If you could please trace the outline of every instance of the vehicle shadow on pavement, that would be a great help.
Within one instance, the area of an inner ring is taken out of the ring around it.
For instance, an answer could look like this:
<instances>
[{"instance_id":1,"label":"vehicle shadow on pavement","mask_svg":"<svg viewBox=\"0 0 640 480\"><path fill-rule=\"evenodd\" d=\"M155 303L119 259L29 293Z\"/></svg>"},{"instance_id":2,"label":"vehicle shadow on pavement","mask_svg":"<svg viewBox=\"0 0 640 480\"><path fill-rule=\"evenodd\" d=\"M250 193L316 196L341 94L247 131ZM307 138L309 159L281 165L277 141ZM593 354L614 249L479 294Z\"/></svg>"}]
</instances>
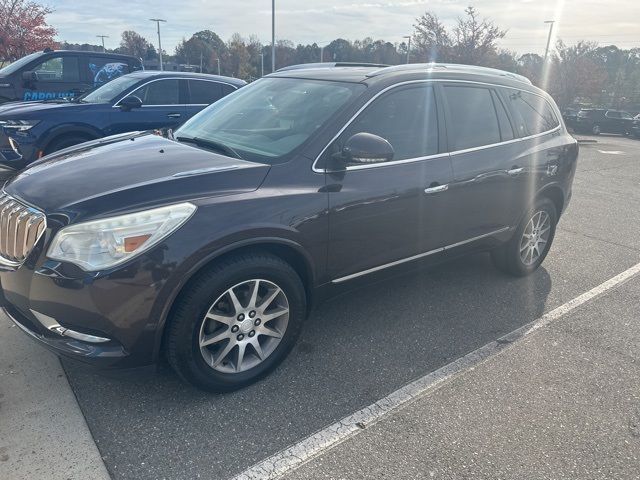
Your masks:
<instances>
[{"instance_id":1,"label":"vehicle shadow on pavement","mask_svg":"<svg viewBox=\"0 0 640 480\"><path fill-rule=\"evenodd\" d=\"M238 392L220 395L204 393L181 382L166 365L160 365L156 373L131 373L114 377L90 371L65 362L65 369L99 448L113 477L118 478L219 478L231 475L406 384L541 316L544 312L551 285L550 275L543 267L526 279L509 277L493 269L487 254L479 254L421 272L402 275L391 280L350 291L319 306L310 318L299 343L282 366L262 381Z\"/></svg>"}]
</instances>

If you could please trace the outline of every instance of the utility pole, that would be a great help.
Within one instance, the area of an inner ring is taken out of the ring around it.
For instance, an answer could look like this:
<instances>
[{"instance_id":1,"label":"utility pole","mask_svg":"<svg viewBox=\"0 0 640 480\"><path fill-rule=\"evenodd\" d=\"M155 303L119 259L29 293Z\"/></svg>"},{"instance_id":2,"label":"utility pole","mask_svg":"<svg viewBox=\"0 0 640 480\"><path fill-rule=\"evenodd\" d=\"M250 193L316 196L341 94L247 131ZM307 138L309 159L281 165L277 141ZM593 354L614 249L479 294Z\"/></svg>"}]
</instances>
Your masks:
<instances>
[{"instance_id":1,"label":"utility pole","mask_svg":"<svg viewBox=\"0 0 640 480\"><path fill-rule=\"evenodd\" d=\"M544 22L545 24L549 24L549 29L548 38L545 51L544 62L546 64L548 56L551 38L552 36L552 32L555 21L551 20L549 20Z\"/></svg>"},{"instance_id":2,"label":"utility pole","mask_svg":"<svg viewBox=\"0 0 640 480\"><path fill-rule=\"evenodd\" d=\"M408 39L407 55L406 62L408 65L410 58L411 39L411 36L409 35L405 36L403 36L403 38Z\"/></svg>"},{"instance_id":3,"label":"utility pole","mask_svg":"<svg viewBox=\"0 0 640 480\"><path fill-rule=\"evenodd\" d=\"M159 66L159 70L163 72L163 65L162 52L161 41L160 26L160 22L166 22L166 20L162 19L150 19L150 21L156 22L157 26L158 42Z\"/></svg>"},{"instance_id":4,"label":"utility pole","mask_svg":"<svg viewBox=\"0 0 640 480\"><path fill-rule=\"evenodd\" d=\"M275 0L272 0L272 56L272 72L275 72Z\"/></svg>"},{"instance_id":5,"label":"utility pole","mask_svg":"<svg viewBox=\"0 0 640 480\"><path fill-rule=\"evenodd\" d=\"M261 77L264 76L264 53L260 53L261 63Z\"/></svg>"},{"instance_id":6,"label":"utility pole","mask_svg":"<svg viewBox=\"0 0 640 480\"><path fill-rule=\"evenodd\" d=\"M100 38L101 38L102 44L103 52L106 52L105 47L105 43L104 39L107 38L109 38L109 36L105 35L98 35L95 37Z\"/></svg>"}]
</instances>

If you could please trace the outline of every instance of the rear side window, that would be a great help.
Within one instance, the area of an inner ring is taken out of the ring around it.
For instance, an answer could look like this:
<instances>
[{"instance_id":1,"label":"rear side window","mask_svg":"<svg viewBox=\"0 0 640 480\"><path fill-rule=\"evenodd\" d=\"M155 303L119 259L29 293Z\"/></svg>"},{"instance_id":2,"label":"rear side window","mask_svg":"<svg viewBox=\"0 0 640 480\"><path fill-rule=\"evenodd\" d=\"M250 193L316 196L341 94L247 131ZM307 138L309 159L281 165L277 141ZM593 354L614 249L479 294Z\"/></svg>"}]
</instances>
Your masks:
<instances>
[{"instance_id":1,"label":"rear side window","mask_svg":"<svg viewBox=\"0 0 640 480\"><path fill-rule=\"evenodd\" d=\"M176 79L165 79L151 82L134 92L133 95L138 96L142 101L144 106L174 105L179 104L179 81Z\"/></svg>"},{"instance_id":2,"label":"rear side window","mask_svg":"<svg viewBox=\"0 0 640 480\"><path fill-rule=\"evenodd\" d=\"M75 56L58 56L54 57L51 57L34 67L33 71L37 73L37 80L43 82L78 82L80 79L78 62L78 58Z\"/></svg>"},{"instance_id":3,"label":"rear side window","mask_svg":"<svg viewBox=\"0 0 640 480\"><path fill-rule=\"evenodd\" d=\"M533 135L545 132L555 128L560 124L552 108L549 104L543 97L522 91L508 90L507 95L516 123L516 127L520 136Z\"/></svg>"},{"instance_id":4,"label":"rear side window","mask_svg":"<svg viewBox=\"0 0 640 480\"><path fill-rule=\"evenodd\" d=\"M450 140L454 151L498 143L501 139L498 118L492 97L492 93L490 89L479 87L455 86L445 86L445 92L450 114L452 138Z\"/></svg>"},{"instance_id":5,"label":"rear side window","mask_svg":"<svg viewBox=\"0 0 640 480\"><path fill-rule=\"evenodd\" d=\"M88 78L90 78L94 87L100 86L118 77L131 72L130 66L125 62L117 58L99 57L90 57L88 63Z\"/></svg>"},{"instance_id":6,"label":"rear side window","mask_svg":"<svg viewBox=\"0 0 640 480\"><path fill-rule=\"evenodd\" d=\"M199 80L190 80L188 81L190 93L190 104L195 104L208 105L213 103L223 97L224 95L221 83Z\"/></svg>"},{"instance_id":7,"label":"rear side window","mask_svg":"<svg viewBox=\"0 0 640 480\"><path fill-rule=\"evenodd\" d=\"M394 160L401 160L422 157L438 153L438 136L437 113L433 88L426 85L394 88L373 101L347 128L341 136L339 141L341 145L354 134L364 132L375 134L387 140L394 149Z\"/></svg>"},{"instance_id":8,"label":"rear side window","mask_svg":"<svg viewBox=\"0 0 640 480\"><path fill-rule=\"evenodd\" d=\"M492 92L492 97L498 118L500 128L501 136L502 141L505 141L514 139L514 134L513 129L508 117L504 106L501 100L494 90Z\"/></svg>"}]
</instances>

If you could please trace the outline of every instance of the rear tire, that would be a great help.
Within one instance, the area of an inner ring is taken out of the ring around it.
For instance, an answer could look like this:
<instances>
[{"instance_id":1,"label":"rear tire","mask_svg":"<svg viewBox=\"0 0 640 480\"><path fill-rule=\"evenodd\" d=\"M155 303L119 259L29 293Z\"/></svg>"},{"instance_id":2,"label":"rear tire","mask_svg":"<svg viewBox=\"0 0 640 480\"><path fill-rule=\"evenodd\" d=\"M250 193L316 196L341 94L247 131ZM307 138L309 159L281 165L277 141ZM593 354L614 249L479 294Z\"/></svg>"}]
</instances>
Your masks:
<instances>
[{"instance_id":1,"label":"rear tire","mask_svg":"<svg viewBox=\"0 0 640 480\"><path fill-rule=\"evenodd\" d=\"M498 269L515 276L525 276L534 272L544 260L550 248L554 238L558 219L558 215L555 205L550 199L543 197L536 201L523 217L512 238L505 244L491 252L492 261Z\"/></svg>"},{"instance_id":2,"label":"rear tire","mask_svg":"<svg viewBox=\"0 0 640 480\"><path fill-rule=\"evenodd\" d=\"M224 392L239 389L256 381L277 367L288 354L299 336L306 314L306 293L301 279L290 265L278 257L265 253L247 253L226 259L198 275L181 295L173 309L167 332L165 347L169 363L182 379L205 391Z\"/></svg>"}]
</instances>

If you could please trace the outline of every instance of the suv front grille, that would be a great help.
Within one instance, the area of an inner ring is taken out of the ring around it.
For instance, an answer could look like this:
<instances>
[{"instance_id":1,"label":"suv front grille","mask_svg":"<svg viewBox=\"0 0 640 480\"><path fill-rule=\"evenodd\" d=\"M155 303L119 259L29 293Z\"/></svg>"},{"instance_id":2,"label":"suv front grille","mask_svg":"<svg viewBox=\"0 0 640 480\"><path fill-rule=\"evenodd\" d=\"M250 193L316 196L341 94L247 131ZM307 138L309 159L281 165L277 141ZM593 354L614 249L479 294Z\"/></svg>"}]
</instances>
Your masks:
<instances>
[{"instance_id":1,"label":"suv front grille","mask_svg":"<svg viewBox=\"0 0 640 480\"><path fill-rule=\"evenodd\" d=\"M46 226L46 216L40 211L22 204L2 191L0 195L0 263L12 266L18 266L24 262L45 230Z\"/></svg>"}]
</instances>

